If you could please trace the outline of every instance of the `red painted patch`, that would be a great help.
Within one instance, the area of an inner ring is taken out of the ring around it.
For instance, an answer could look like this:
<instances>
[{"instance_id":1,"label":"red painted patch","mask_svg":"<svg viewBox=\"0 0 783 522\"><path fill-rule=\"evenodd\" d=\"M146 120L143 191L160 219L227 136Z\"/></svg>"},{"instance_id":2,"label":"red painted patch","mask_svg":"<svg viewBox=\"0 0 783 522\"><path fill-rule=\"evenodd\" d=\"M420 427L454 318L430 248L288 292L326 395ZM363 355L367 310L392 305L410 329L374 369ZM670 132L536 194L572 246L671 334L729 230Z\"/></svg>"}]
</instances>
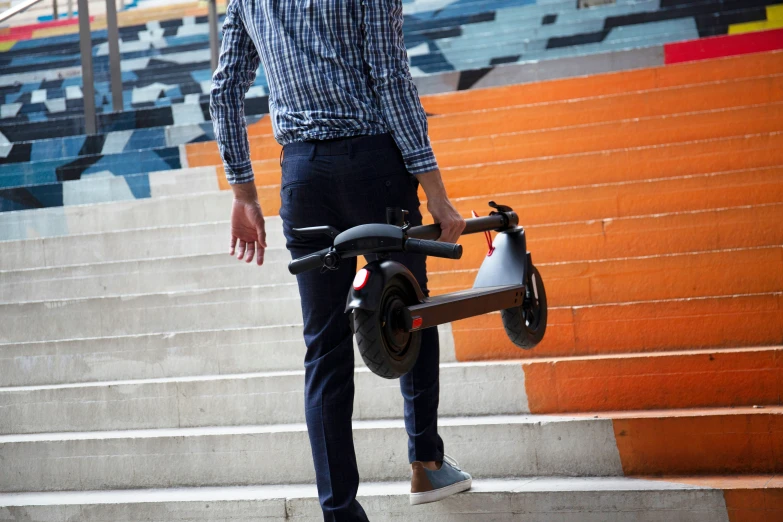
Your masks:
<instances>
[{"instance_id":1,"label":"red painted patch","mask_svg":"<svg viewBox=\"0 0 783 522\"><path fill-rule=\"evenodd\" d=\"M668 44L664 46L666 64L671 64L717 58L783 49L783 29L772 30L734 35L721 36Z\"/></svg>"},{"instance_id":2,"label":"red painted patch","mask_svg":"<svg viewBox=\"0 0 783 522\"><path fill-rule=\"evenodd\" d=\"M78 18L72 18L34 24L16 26L7 29L0 33L0 41L17 40L23 40L32 38L35 31L57 27L74 25L78 24ZM94 22L94 17L90 16L90 21Z\"/></svg>"}]
</instances>

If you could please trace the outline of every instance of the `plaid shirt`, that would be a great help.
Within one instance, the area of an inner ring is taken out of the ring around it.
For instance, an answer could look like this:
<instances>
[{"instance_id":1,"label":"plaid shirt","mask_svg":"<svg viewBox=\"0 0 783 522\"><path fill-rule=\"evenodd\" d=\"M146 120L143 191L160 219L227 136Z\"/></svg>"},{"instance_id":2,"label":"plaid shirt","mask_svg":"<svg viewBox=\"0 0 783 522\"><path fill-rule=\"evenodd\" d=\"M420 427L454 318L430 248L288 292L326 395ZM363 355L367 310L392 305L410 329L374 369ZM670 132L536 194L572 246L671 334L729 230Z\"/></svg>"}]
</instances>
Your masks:
<instances>
[{"instance_id":1,"label":"plaid shirt","mask_svg":"<svg viewBox=\"0 0 783 522\"><path fill-rule=\"evenodd\" d=\"M408 171L415 175L435 169L437 165L427 133L427 120L411 77L402 32L403 17L401 0L231 0L226 12L219 65L213 76L210 107L216 137L229 183L233 184L253 181L253 176L244 112L244 95L254 82L258 67L262 63L269 85L269 104L274 137L282 145L294 142L386 133L390 132L401 152Z\"/></svg>"}]
</instances>

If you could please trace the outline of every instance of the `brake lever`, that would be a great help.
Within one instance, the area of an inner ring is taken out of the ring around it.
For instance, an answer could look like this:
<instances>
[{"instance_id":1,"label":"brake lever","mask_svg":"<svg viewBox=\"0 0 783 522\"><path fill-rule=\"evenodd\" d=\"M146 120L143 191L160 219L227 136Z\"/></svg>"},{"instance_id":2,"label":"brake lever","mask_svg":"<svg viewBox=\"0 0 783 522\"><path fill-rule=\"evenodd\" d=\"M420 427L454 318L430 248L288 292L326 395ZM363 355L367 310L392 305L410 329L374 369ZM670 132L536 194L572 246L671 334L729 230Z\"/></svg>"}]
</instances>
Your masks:
<instances>
[{"instance_id":1,"label":"brake lever","mask_svg":"<svg viewBox=\"0 0 783 522\"><path fill-rule=\"evenodd\" d=\"M295 228L291 231L299 238L312 237L326 235L332 239L334 239L341 232L332 226L314 226L316 227Z\"/></svg>"},{"instance_id":2,"label":"brake lever","mask_svg":"<svg viewBox=\"0 0 783 522\"><path fill-rule=\"evenodd\" d=\"M490 201L488 204L498 212L502 213L507 212L512 212L513 210L511 207L499 204L498 204L494 201Z\"/></svg>"}]
</instances>

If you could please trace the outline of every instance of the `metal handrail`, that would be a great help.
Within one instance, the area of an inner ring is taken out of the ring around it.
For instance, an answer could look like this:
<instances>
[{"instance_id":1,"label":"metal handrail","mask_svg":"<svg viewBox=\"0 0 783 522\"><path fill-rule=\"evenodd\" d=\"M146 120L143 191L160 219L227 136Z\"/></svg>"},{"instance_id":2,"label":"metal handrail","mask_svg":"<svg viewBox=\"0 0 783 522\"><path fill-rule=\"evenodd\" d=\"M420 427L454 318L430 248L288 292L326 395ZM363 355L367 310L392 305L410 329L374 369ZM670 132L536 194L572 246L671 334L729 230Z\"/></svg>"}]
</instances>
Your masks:
<instances>
[{"instance_id":1,"label":"metal handrail","mask_svg":"<svg viewBox=\"0 0 783 522\"><path fill-rule=\"evenodd\" d=\"M1 23L22 12L26 10L32 6L38 3L43 0L26 0L26 1L1 13L0 14L0 23Z\"/></svg>"}]
</instances>

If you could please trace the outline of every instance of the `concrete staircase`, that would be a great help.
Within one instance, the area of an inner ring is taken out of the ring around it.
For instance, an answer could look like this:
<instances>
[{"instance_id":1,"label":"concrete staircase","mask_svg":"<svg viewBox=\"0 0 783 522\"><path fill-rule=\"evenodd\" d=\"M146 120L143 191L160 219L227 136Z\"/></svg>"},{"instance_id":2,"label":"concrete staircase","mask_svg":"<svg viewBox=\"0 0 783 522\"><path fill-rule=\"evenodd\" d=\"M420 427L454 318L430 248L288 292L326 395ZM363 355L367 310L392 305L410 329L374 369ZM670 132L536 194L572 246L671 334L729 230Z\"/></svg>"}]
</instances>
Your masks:
<instances>
[{"instance_id":1,"label":"concrete staircase","mask_svg":"<svg viewBox=\"0 0 783 522\"><path fill-rule=\"evenodd\" d=\"M447 186L462 214L485 211L490 198L518 209L535 261L547 285L551 322L544 342L530 353L517 350L506 338L496 313L442 327L441 430L448 451L476 477L474 490L434 505L408 506L406 445L398 386L357 365L354 428L363 485L359 493L372 521L783 521L783 63L783 53L774 53L425 97L431 133ZM289 274L279 218L279 151L264 118L251 127L252 154L268 223L269 250L264 268L249 267L226 256L229 199L214 142L184 145L189 169L150 176L157 191L149 199L0 213L0 255L0 521L159 521L322 520L315 493L309 446L303 421L301 319L295 281ZM485 253L482 237L466 236L462 261L430 260L431 283L435 294L468 286ZM90 179L80 187L85 191L105 181Z\"/></svg>"}]
</instances>

